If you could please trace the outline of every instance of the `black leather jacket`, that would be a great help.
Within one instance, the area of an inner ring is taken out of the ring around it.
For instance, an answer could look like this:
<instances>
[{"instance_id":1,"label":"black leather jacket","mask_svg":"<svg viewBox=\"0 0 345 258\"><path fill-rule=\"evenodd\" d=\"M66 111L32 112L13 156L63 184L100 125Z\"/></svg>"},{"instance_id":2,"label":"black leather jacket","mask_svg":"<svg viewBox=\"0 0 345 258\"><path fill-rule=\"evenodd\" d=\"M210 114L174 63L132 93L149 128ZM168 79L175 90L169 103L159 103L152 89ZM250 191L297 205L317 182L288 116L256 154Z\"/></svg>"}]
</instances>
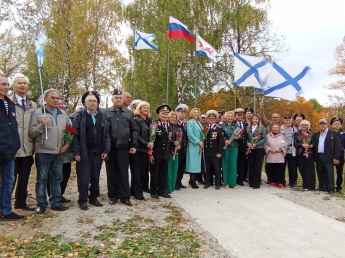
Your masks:
<instances>
[{"instance_id":1,"label":"black leather jacket","mask_svg":"<svg viewBox=\"0 0 345 258\"><path fill-rule=\"evenodd\" d=\"M149 143L150 139L150 126L152 122L151 118L147 118L147 121L146 121L140 116L136 116L134 120L136 123L138 130L138 146L136 147L137 151L146 152L148 151L147 144Z\"/></svg>"},{"instance_id":2,"label":"black leather jacket","mask_svg":"<svg viewBox=\"0 0 345 258\"><path fill-rule=\"evenodd\" d=\"M111 141L111 149L126 148L130 147L135 148L137 147L138 131L136 124L134 121L133 113L129 110L125 108L121 107L118 113L118 115L114 107L106 109L105 114L107 119Z\"/></svg>"},{"instance_id":3,"label":"black leather jacket","mask_svg":"<svg viewBox=\"0 0 345 258\"><path fill-rule=\"evenodd\" d=\"M296 155L302 155L300 154L304 153L304 148L302 146L303 142L302 138L301 140L302 135L301 131L299 131L294 134L294 145L296 148ZM308 133L307 133L311 140L310 145L312 145L312 134L309 130ZM312 153L312 148L309 148L308 151L310 153Z\"/></svg>"}]
</instances>

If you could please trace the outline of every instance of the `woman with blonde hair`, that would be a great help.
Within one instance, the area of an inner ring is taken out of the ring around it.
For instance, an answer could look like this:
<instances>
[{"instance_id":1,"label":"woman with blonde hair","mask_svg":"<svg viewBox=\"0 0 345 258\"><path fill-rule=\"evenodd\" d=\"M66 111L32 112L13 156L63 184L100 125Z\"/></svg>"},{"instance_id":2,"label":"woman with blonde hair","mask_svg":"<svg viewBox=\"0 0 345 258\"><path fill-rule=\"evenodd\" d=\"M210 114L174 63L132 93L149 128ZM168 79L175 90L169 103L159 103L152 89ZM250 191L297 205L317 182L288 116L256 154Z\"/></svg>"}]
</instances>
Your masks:
<instances>
[{"instance_id":1,"label":"woman with blonde hair","mask_svg":"<svg viewBox=\"0 0 345 258\"><path fill-rule=\"evenodd\" d=\"M310 131L310 122L306 120L302 120L300 124L300 130L295 133L294 142L294 146L296 147L297 165L299 170L302 177L303 185L303 190L315 190L315 185L316 181L314 161L314 156L312 150L313 145L312 141L312 134Z\"/></svg>"},{"instance_id":2,"label":"woman with blonde hair","mask_svg":"<svg viewBox=\"0 0 345 258\"><path fill-rule=\"evenodd\" d=\"M263 160L263 153L262 149L264 144L266 140L266 131L264 127L261 123L260 117L256 114L251 117L248 127L247 125L247 131L248 135L247 142L248 149L247 151L248 155L249 171L249 186L255 189L260 188L261 180L261 172Z\"/></svg>"},{"instance_id":3,"label":"woman with blonde hair","mask_svg":"<svg viewBox=\"0 0 345 258\"><path fill-rule=\"evenodd\" d=\"M136 148L136 153L131 156L131 160L130 165L132 178L131 179L131 194L138 200L144 200L143 190L148 190L149 177L148 172L148 150L153 148L153 144L150 140L150 126L152 122L150 115L150 104L142 100L136 107L134 115L135 115L135 121L138 128L138 145Z\"/></svg>"},{"instance_id":4,"label":"woman with blonde hair","mask_svg":"<svg viewBox=\"0 0 345 258\"><path fill-rule=\"evenodd\" d=\"M187 129L188 143L187 147L186 166L186 172L190 174L190 179L189 183L194 190L200 188L196 184L196 180L197 176L201 171L201 160L203 148L203 142L201 138L201 133L203 129L203 125L199 122L200 112L200 108L192 108L189 114L190 119L187 123Z\"/></svg>"}]
</instances>

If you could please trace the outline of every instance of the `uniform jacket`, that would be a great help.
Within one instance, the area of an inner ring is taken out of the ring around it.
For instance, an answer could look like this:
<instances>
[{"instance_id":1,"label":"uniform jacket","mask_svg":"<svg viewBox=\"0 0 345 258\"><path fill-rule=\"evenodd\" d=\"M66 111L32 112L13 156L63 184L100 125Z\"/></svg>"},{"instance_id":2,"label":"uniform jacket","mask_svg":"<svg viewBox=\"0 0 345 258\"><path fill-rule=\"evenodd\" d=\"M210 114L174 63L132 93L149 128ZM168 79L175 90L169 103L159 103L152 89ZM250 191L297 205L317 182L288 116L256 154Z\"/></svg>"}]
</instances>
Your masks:
<instances>
[{"instance_id":1,"label":"uniform jacket","mask_svg":"<svg viewBox=\"0 0 345 258\"><path fill-rule=\"evenodd\" d=\"M147 145L150 141L150 126L152 122L151 118L147 118L148 124L145 121L141 116L136 116L134 120L136 123L138 130L138 146L136 147L137 151L146 152L148 151Z\"/></svg>"},{"instance_id":2,"label":"uniform jacket","mask_svg":"<svg viewBox=\"0 0 345 258\"><path fill-rule=\"evenodd\" d=\"M230 124L226 123L221 124L221 126L224 132L225 140L230 140L232 136L238 127L236 123L235 124L234 122L229 125ZM234 147L238 147L238 140L233 140L229 146ZM239 140L242 136L240 134Z\"/></svg>"},{"instance_id":3,"label":"uniform jacket","mask_svg":"<svg viewBox=\"0 0 345 258\"><path fill-rule=\"evenodd\" d=\"M169 155L171 152L171 148L174 144L173 139L172 140L173 133L171 128L169 122L165 122L167 123L167 131L163 126L161 120L155 120L154 123L158 124L158 128L156 132L156 138L155 138L153 151L154 159L158 159L165 160L169 159Z\"/></svg>"},{"instance_id":4,"label":"uniform jacket","mask_svg":"<svg viewBox=\"0 0 345 258\"><path fill-rule=\"evenodd\" d=\"M266 131L264 126L261 126L261 133L259 134L260 136L260 140L257 141L255 149L262 148L266 140ZM248 132L248 136L247 143L250 143L251 139L252 139L254 134L257 133L258 133L258 126L254 129L256 130L252 131L252 127L251 126Z\"/></svg>"},{"instance_id":5,"label":"uniform jacket","mask_svg":"<svg viewBox=\"0 0 345 258\"><path fill-rule=\"evenodd\" d=\"M76 134L74 135L73 140L71 146L74 156L80 156L83 161L88 161L88 154L86 140L86 128L85 130L86 122L86 116L88 115L86 109L76 115L73 120L73 126L76 130ZM110 150L111 144L107 122L107 118L105 114L100 111L95 115L100 117L102 122L103 138L98 140L100 140L103 142L103 148L104 148L102 153L108 154Z\"/></svg>"},{"instance_id":6,"label":"uniform jacket","mask_svg":"<svg viewBox=\"0 0 345 258\"><path fill-rule=\"evenodd\" d=\"M224 139L224 133L222 127L218 125L213 125L208 131L207 136L204 142L204 149L205 155L206 157L215 156L218 154L222 154L225 140Z\"/></svg>"},{"instance_id":7,"label":"uniform jacket","mask_svg":"<svg viewBox=\"0 0 345 258\"><path fill-rule=\"evenodd\" d=\"M301 137L302 137L302 133L303 132L299 131L295 133L294 140L294 145L296 149L296 155L301 155L303 151L304 154L305 149L302 147L303 141ZM310 145L312 145L313 144L312 139L312 134L309 130L308 133L307 133L310 138ZM313 151L313 149L311 147L309 150L308 148L308 152L312 153Z\"/></svg>"},{"instance_id":8,"label":"uniform jacket","mask_svg":"<svg viewBox=\"0 0 345 258\"><path fill-rule=\"evenodd\" d=\"M111 142L111 147L114 148L129 148L127 147L135 148L137 147L138 131L136 124L134 121L133 113L129 110L123 107L121 108L119 117L117 117L116 110L114 107L110 107L105 112L107 119L110 134Z\"/></svg>"},{"instance_id":9,"label":"uniform jacket","mask_svg":"<svg viewBox=\"0 0 345 258\"><path fill-rule=\"evenodd\" d=\"M330 129L329 128L325 139L324 149L324 153L325 159L329 161L329 162L333 162L333 159L339 160L340 159L341 147L339 133L335 132ZM317 132L312 135L313 147L313 151L315 159L315 161L318 161L318 156L319 156L318 152L318 148L320 133L320 131Z\"/></svg>"},{"instance_id":10,"label":"uniform jacket","mask_svg":"<svg viewBox=\"0 0 345 258\"><path fill-rule=\"evenodd\" d=\"M237 141L239 145L238 146L238 150L241 151L246 151L247 147L247 140L248 136L246 130L246 129L248 125L246 121L242 121L243 127L243 134L241 136ZM236 127L239 128L239 127L236 121L232 122L235 123Z\"/></svg>"},{"instance_id":11,"label":"uniform jacket","mask_svg":"<svg viewBox=\"0 0 345 258\"><path fill-rule=\"evenodd\" d=\"M271 133L267 134L266 137L266 141L264 144L264 149L267 155L266 158L266 162L269 163L285 163L285 159L284 158L286 154L288 147L286 144L287 143L287 139L286 138L283 134L279 133L277 135L273 135L272 131ZM272 153L268 151L271 149L277 149L278 145L282 143L283 140L285 142L285 146L280 148L281 150L282 148L282 152L276 153Z\"/></svg>"},{"instance_id":12,"label":"uniform jacket","mask_svg":"<svg viewBox=\"0 0 345 258\"><path fill-rule=\"evenodd\" d=\"M8 114L4 106L0 108L0 160L8 161L13 160L17 152L20 147L20 142L16 117L15 105L6 95L4 99L8 102Z\"/></svg>"},{"instance_id":13,"label":"uniform jacket","mask_svg":"<svg viewBox=\"0 0 345 258\"><path fill-rule=\"evenodd\" d=\"M187 132L187 122L183 122L183 124L178 120L176 127L180 128L182 133L182 139L180 143L181 148L180 149L178 152L180 154L186 154L187 152L188 139Z\"/></svg>"},{"instance_id":14,"label":"uniform jacket","mask_svg":"<svg viewBox=\"0 0 345 258\"><path fill-rule=\"evenodd\" d=\"M195 173L200 173L201 171L201 158L200 147L197 143L201 141L201 132L203 128L200 122L196 122L194 119L190 119L187 123L187 130L188 142L186 158L186 172Z\"/></svg>"},{"instance_id":15,"label":"uniform jacket","mask_svg":"<svg viewBox=\"0 0 345 258\"><path fill-rule=\"evenodd\" d=\"M37 108L37 104L27 98L26 99L26 107L25 112L22 106L18 104L15 95L13 95L12 99L16 106L16 116L18 127L18 131L20 139L21 146L16 155L16 157L24 157L33 155L33 150L34 146L33 141L29 136L29 132L30 122L32 114Z\"/></svg>"},{"instance_id":16,"label":"uniform jacket","mask_svg":"<svg viewBox=\"0 0 345 258\"><path fill-rule=\"evenodd\" d=\"M63 142L64 130L67 125L71 125L71 122L67 114L64 110L57 109L57 121L54 117L47 109L46 112L46 116L48 119L47 129L48 139L46 139L45 134L45 128L41 124L41 120L44 115L43 108L36 109L32 114L31 120L30 124L29 135L34 141L34 147L36 153L59 154Z\"/></svg>"}]
</instances>

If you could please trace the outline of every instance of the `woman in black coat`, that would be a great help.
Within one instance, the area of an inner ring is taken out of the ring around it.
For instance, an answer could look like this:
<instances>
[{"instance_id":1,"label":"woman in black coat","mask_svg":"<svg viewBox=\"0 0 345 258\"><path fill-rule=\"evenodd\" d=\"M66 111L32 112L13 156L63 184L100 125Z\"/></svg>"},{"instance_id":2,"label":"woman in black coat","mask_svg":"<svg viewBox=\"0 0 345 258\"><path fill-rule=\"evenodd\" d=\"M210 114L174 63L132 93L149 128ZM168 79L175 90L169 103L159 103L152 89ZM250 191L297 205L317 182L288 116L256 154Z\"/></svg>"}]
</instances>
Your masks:
<instances>
[{"instance_id":1,"label":"woman in black coat","mask_svg":"<svg viewBox=\"0 0 345 258\"><path fill-rule=\"evenodd\" d=\"M136 125L138 129L138 145L136 148L136 153L132 156L131 176L132 174L131 183L131 194L138 200L144 200L143 190L148 191L148 151L153 148L153 144L150 140L150 126L152 122L151 118L149 117L150 113L150 104L142 100L137 106L134 114L135 118Z\"/></svg>"},{"instance_id":2,"label":"woman in black coat","mask_svg":"<svg viewBox=\"0 0 345 258\"><path fill-rule=\"evenodd\" d=\"M297 164L299 170L302 177L303 185L303 190L315 190L315 179L316 181L315 175L314 156L312 150L313 144L311 140L312 138L312 134L310 131L310 122L304 119L300 124L300 131L296 132L294 139L295 139L294 144L296 148ZM311 141L308 143L306 142Z\"/></svg>"}]
</instances>

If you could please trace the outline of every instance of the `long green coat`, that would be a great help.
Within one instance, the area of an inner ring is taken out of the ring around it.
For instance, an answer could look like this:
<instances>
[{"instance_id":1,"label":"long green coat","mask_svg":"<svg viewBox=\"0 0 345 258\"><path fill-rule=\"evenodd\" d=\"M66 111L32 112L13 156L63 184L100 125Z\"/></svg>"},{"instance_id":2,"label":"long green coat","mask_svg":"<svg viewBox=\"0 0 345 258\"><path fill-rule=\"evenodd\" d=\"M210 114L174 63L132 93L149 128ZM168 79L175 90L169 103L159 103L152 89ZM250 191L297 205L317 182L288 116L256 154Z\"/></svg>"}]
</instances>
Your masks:
<instances>
[{"instance_id":1,"label":"long green coat","mask_svg":"<svg viewBox=\"0 0 345 258\"><path fill-rule=\"evenodd\" d=\"M202 156L200 152L200 147L197 143L201 141L201 132L203 128L200 122L196 122L193 118L187 122L187 130L188 142L186 160L186 172L193 173L200 173L201 171L201 158Z\"/></svg>"}]
</instances>

